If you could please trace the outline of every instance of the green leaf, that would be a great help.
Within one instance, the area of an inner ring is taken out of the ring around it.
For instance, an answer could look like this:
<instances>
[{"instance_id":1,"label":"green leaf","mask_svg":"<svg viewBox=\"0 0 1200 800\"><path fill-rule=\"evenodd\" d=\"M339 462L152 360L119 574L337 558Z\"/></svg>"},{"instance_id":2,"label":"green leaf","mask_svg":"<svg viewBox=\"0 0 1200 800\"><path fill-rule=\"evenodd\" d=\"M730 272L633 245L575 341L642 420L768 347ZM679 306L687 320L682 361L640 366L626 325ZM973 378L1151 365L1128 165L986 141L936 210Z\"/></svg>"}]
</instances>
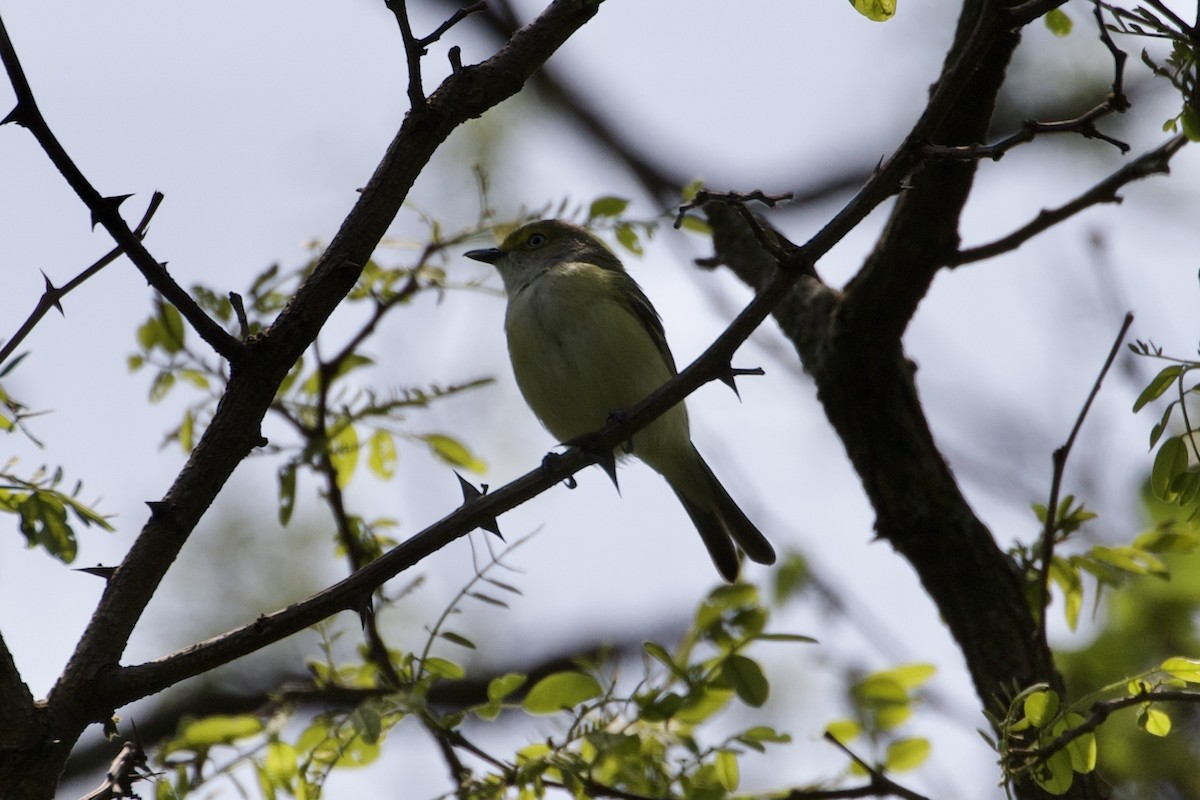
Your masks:
<instances>
[{"instance_id":1,"label":"green leaf","mask_svg":"<svg viewBox=\"0 0 1200 800\"><path fill-rule=\"evenodd\" d=\"M1140 534L1132 543L1132 547L1152 553L1164 553L1185 554L1194 552L1200 544L1200 540L1193 533L1164 528L1157 528Z\"/></svg>"},{"instance_id":2,"label":"green leaf","mask_svg":"<svg viewBox=\"0 0 1200 800\"><path fill-rule=\"evenodd\" d=\"M1138 726L1150 734L1159 737L1164 737L1169 734L1172 725L1170 718L1165 712L1148 704L1140 710L1137 721Z\"/></svg>"},{"instance_id":3,"label":"green leaf","mask_svg":"<svg viewBox=\"0 0 1200 800\"><path fill-rule=\"evenodd\" d=\"M674 660L666 649L658 643L651 641L647 641L643 643L643 648L647 654L667 667L674 676L683 680L687 680L687 673L680 665L676 664Z\"/></svg>"},{"instance_id":4,"label":"green leaf","mask_svg":"<svg viewBox=\"0 0 1200 800\"><path fill-rule=\"evenodd\" d=\"M1062 795L1070 789L1074 779L1074 772L1072 768L1071 756L1065 748L1054 753L1039 769L1035 774L1035 781L1045 790L1051 794Z\"/></svg>"},{"instance_id":5,"label":"green leaf","mask_svg":"<svg viewBox=\"0 0 1200 800\"><path fill-rule=\"evenodd\" d=\"M348 719L356 732L368 743L377 743L382 733L382 723L379 713L369 705L360 705L350 715Z\"/></svg>"},{"instance_id":6,"label":"green leaf","mask_svg":"<svg viewBox=\"0 0 1200 800\"><path fill-rule=\"evenodd\" d=\"M278 788L286 788L298 772L299 753L292 745L282 741L276 740L268 743L262 764L263 772L271 786Z\"/></svg>"},{"instance_id":7,"label":"green leaf","mask_svg":"<svg viewBox=\"0 0 1200 800\"><path fill-rule=\"evenodd\" d=\"M442 638L466 648L471 649L477 649L475 644L469 639L459 634L448 631L444 631L438 635Z\"/></svg>"},{"instance_id":8,"label":"green leaf","mask_svg":"<svg viewBox=\"0 0 1200 800\"><path fill-rule=\"evenodd\" d=\"M193 410L189 409L185 412L183 420L178 430L178 437L181 448L184 453L190 453L194 446L194 427L195 419Z\"/></svg>"},{"instance_id":9,"label":"green leaf","mask_svg":"<svg viewBox=\"0 0 1200 800\"><path fill-rule=\"evenodd\" d=\"M216 715L184 723L176 743L192 749L209 747L219 744L227 744L256 735L264 729L264 725L256 716L246 714L242 715Z\"/></svg>"},{"instance_id":10,"label":"green leaf","mask_svg":"<svg viewBox=\"0 0 1200 800\"><path fill-rule=\"evenodd\" d=\"M62 500L53 491L33 491L23 498L15 508L20 518L19 526L30 547L41 546L49 553L64 563L71 563L77 555L77 542L73 531L68 523L66 507Z\"/></svg>"},{"instance_id":11,"label":"green leaf","mask_svg":"<svg viewBox=\"0 0 1200 800\"><path fill-rule=\"evenodd\" d=\"M597 680L592 676L576 671L566 671L549 675L539 681L532 687L522 703L523 708L530 714L551 714L560 712L602 695L603 691Z\"/></svg>"},{"instance_id":12,"label":"green leaf","mask_svg":"<svg viewBox=\"0 0 1200 800\"><path fill-rule=\"evenodd\" d=\"M174 373L164 370L160 370L156 375L151 385L149 395L151 402L157 402L163 399L169 392L174 385L176 380Z\"/></svg>"},{"instance_id":13,"label":"green leaf","mask_svg":"<svg viewBox=\"0 0 1200 800\"><path fill-rule=\"evenodd\" d=\"M487 689L488 699L494 702L500 701L511 694L524 685L527 680L527 676L517 673L508 673L490 680Z\"/></svg>"},{"instance_id":14,"label":"green leaf","mask_svg":"<svg viewBox=\"0 0 1200 800\"><path fill-rule=\"evenodd\" d=\"M1161 437L1166 431L1174 409L1179 404L1179 400L1173 400L1164 407L1160 421L1153 426L1151 432L1149 442L1149 449L1153 449Z\"/></svg>"},{"instance_id":15,"label":"green leaf","mask_svg":"<svg viewBox=\"0 0 1200 800\"><path fill-rule=\"evenodd\" d=\"M1186 471L1188 464L1188 458L1187 447L1179 436L1167 439L1161 446L1155 458L1151 474L1151 488L1157 498L1170 502L1174 500L1174 496L1170 491L1170 486L1175 476Z\"/></svg>"},{"instance_id":16,"label":"green leaf","mask_svg":"<svg viewBox=\"0 0 1200 800\"><path fill-rule=\"evenodd\" d=\"M895 15L896 8L896 0L849 0L855 10L872 21L886 21Z\"/></svg>"},{"instance_id":17,"label":"green leaf","mask_svg":"<svg viewBox=\"0 0 1200 800\"><path fill-rule=\"evenodd\" d=\"M1169 658L1162 662L1160 669L1181 680L1191 683L1200 683L1200 660L1177 656Z\"/></svg>"},{"instance_id":18,"label":"green leaf","mask_svg":"<svg viewBox=\"0 0 1200 800\"><path fill-rule=\"evenodd\" d=\"M781 733L768 726L754 726L737 735L738 740L746 743L753 742L788 743L791 741L791 736L785 733Z\"/></svg>"},{"instance_id":19,"label":"green leaf","mask_svg":"<svg viewBox=\"0 0 1200 800\"><path fill-rule=\"evenodd\" d=\"M1070 758L1073 771L1083 774L1090 773L1096 768L1098 752L1096 739L1094 733L1085 733L1072 740L1066 748ZM1069 712L1061 723L1061 727L1057 725L1053 734L1057 737L1070 728L1075 728L1086 722L1083 716L1077 713Z\"/></svg>"},{"instance_id":20,"label":"green leaf","mask_svg":"<svg viewBox=\"0 0 1200 800\"><path fill-rule=\"evenodd\" d=\"M1128 546L1111 547L1100 545L1095 545L1089 551L1089 556L1097 561L1128 573L1136 575L1153 575L1166 578L1170 573L1165 563L1147 551Z\"/></svg>"},{"instance_id":21,"label":"green leaf","mask_svg":"<svg viewBox=\"0 0 1200 800\"><path fill-rule=\"evenodd\" d=\"M713 763L718 783L728 792L732 792L737 789L739 782L739 769L736 754L728 750L722 750L717 753Z\"/></svg>"},{"instance_id":22,"label":"green leaf","mask_svg":"<svg viewBox=\"0 0 1200 800\"><path fill-rule=\"evenodd\" d=\"M860 735L862 731L861 726L853 720L848 719L833 721L826 726L826 733L833 737L837 741L842 744L847 745Z\"/></svg>"},{"instance_id":23,"label":"green leaf","mask_svg":"<svg viewBox=\"0 0 1200 800\"><path fill-rule=\"evenodd\" d=\"M728 657L722 665L720 675L722 682L734 689L739 698L748 705L755 708L762 707L769 697L769 684L758 663L747 657L736 654Z\"/></svg>"},{"instance_id":24,"label":"green leaf","mask_svg":"<svg viewBox=\"0 0 1200 800\"><path fill-rule=\"evenodd\" d=\"M336 482L338 487L343 489L350 483L357 465L359 457L359 441L354 425L347 422L342 425L332 438L329 444L329 458L336 474Z\"/></svg>"},{"instance_id":25,"label":"green leaf","mask_svg":"<svg viewBox=\"0 0 1200 800\"><path fill-rule=\"evenodd\" d=\"M368 446L368 468L377 476L382 479L389 479L394 475L397 458L397 453L393 436L388 430L379 429L372 434Z\"/></svg>"},{"instance_id":26,"label":"green leaf","mask_svg":"<svg viewBox=\"0 0 1200 800\"><path fill-rule=\"evenodd\" d=\"M441 678L452 680L461 680L466 674L464 669L457 664L446 659L431 656L426 658L421 662L423 667L426 672Z\"/></svg>"},{"instance_id":27,"label":"green leaf","mask_svg":"<svg viewBox=\"0 0 1200 800\"><path fill-rule=\"evenodd\" d=\"M606 196L595 199L591 204L588 213L588 220L604 217L615 217L623 213L628 206L630 201L626 199L614 196Z\"/></svg>"},{"instance_id":28,"label":"green leaf","mask_svg":"<svg viewBox=\"0 0 1200 800\"><path fill-rule=\"evenodd\" d=\"M455 439L440 433L424 434L418 437L428 445L436 456L452 466L460 467L480 474L488 469L486 463L479 459L464 445Z\"/></svg>"},{"instance_id":29,"label":"green leaf","mask_svg":"<svg viewBox=\"0 0 1200 800\"><path fill-rule=\"evenodd\" d=\"M910 770L916 768L928 758L931 748L929 740L921 737L894 740L887 746L884 764L886 770L896 772Z\"/></svg>"},{"instance_id":30,"label":"green leaf","mask_svg":"<svg viewBox=\"0 0 1200 800\"><path fill-rule=\"evenodd\" d=\"M1134 413L1163 394L1179 376L1184 369L1183 365L1171 365L1161 370L1148 384L1135 401L1132 409Z\"/></svg>"},{"instance_id":31,"label":"green leaf","mask_svg":"<svg viewBox=\"0 0 1200 800\"><path fill-rule=\"evenodd\" d=\"M1059 8L1055 8L1048 12L1044 17L1044 21L1048 30L1054 35L1061 38L1070 34L1073 24L1069 16Z\"/></svg>"},{"instance_id":32,"label":"green leaf","mask_svg":"<svg viewBox=\"0 0 1200 800\"><path fill-rule=\"evenodd\" d=\"M927 682L936 672L936 668L933 664L913 663L875 672L871 677L892 680L908 691L915 689Z\"/></svg>"},{"instance_id":33,"label":"green leaf","mask_svg":"<svg viewBox=\"0 0 1200 800\"><path fill-rule=\"evenodd\" d=\"M177 353L183 349L185 338L185 329L182 318L178 310L172 304L161 302L159 308L162 330L162 335L159 340L159 345L169 354Z\"/></svg>"},{"instance_id":34,"label":"green leaf","mask_svg":"<svg viewBox=\"0 0 1200 800\"><path fill-rule=\"evenodd\" d=\"M789 642L808 643L816 643L818 640L812 637L798 634L776 633L765 633L755 637L761 641Z\"/></svg>"},{"instance_id":35,"label":"green leaf","mask_svg":"<svg viewBox=\"0 0 1200 800\"><path fill-rule=\"evenodd\" d=\"M1026 695L1023 704L1024 717L1034 726L1040 728L1044 727L1056 716L1059 706L1059 698L1056 692L1049 690L1039 690Z\"/></svg>"},{"instance_id":36,"label":"green leaf","mask_svg":"<svg viewBox=\"0 0 1200 800\"><path fill-rule=\"evenodd\" d=\"M637 255L643 255L644 251L634 227L626 223L616 226L615 233L616 237L619 243L631 252Z\"/></svg>"},{"instance_id":37,"label":"green leaf","mask_svg":"<svg viewBox=\"0 0 1200 800\"><path fill-rule=\"evenodd\" d=\"M1180 117L1184 134L1192 142L1200 141L1200 116L1191 105L1186 105Z\"/></svg>"},{"instance_id":38,"label":"green leaf","mask_svg":"<svg viewBox=\"0 0 1200 800\"><path fill-rule=\"evenodd\" d=\"M728 704L734 695L734 690L712 686L707 686L690 692L686 698L683 705L674 716L680 721L692 725L701 724Z\"/></svg>"},{"instance_id":39,"label":"green leaf","mask_svg":"<svg viewBox=\"0 0 1200 800\"><path fill-rule=\"evenodd\" d=\"M712 228L706 221L698 216L689 213L683 216L681 222L682 229L690 231L706 236L712 236Z\"/></svg>"}]
</instances>

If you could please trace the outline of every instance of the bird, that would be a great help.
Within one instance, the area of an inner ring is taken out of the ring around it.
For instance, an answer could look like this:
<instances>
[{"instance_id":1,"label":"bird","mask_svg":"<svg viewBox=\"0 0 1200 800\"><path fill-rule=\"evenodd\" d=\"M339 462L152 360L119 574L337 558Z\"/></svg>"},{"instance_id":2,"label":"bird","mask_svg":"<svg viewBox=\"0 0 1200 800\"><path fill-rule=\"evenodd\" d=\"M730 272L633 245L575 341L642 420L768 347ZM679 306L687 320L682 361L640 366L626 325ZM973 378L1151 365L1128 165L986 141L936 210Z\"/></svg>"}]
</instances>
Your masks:
<instances>
[{"instance_id":1,"label":"bird","mask_svg":"<svg viewBox=\"0 0 1200 800\"><path fill-rule=\"evenodd\" d=\"M637 404L678 372L658 312L615 254L600 239L581 227L556 218L528 223L511 232L498 247L469 250L464 256L496 267L508 298L504 324L513 372L522 396L541 423L561 443L569 443L602 428L612 417ZM691 441L688 417L683 401L633 435L631 453L665 478L695 526L719 574L731 584L739 578L739 549L755 563L774 564L775 549L726 491Z\"/></svg>"}]
</instances>

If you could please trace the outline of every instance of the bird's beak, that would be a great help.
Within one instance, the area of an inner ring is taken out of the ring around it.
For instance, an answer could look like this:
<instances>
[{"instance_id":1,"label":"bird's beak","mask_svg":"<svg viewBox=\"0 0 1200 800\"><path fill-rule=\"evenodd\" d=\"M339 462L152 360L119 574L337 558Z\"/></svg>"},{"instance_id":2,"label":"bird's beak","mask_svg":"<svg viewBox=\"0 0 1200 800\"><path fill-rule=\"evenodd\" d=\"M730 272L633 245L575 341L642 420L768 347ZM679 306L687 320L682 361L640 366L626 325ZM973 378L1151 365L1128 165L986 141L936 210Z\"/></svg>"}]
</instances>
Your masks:
<instances>
[{"instance_id":1,"label":"bird's beak","mask_svg":"<svg viewBox=\"0 0 1200 800\"><path fill-rule=\"evenodd\" d=\"M487 248L485 249L478 249L465 252L464 255L468 258L493 265L505 255L503 251L497 248Z\"/></svg>"}]
</instances>

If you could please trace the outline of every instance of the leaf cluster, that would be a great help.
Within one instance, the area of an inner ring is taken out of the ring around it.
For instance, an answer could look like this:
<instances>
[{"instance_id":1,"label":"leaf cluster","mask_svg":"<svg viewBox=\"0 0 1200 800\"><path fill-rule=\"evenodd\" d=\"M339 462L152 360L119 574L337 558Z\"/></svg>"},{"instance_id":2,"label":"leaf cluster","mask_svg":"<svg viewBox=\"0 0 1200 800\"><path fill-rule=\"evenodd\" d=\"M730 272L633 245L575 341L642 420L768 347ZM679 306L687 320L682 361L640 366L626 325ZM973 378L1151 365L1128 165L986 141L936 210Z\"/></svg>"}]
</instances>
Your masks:
<instances>
[{"instance_id":1,"label":"leaf cluster","mask_svg":"<svg viewBox=\"0 0 1200 800\"><path fill-rule=\"evenodd\" d=\"M845 747L864 739L870 748L871 769L877 773L900 772L914 769L924 762L932 750L928 738L905 734L901 729L911 718L920 701L920 690L935 674L935 666L928 664L914 663L872 672L853 682L849 688L849 697L854 713L852 717L831 722L826 729L828 734ZM853 760L847 769L851 775L866 776L869 770L858 760Z\"/></svg>"},{"instance_id":2,"label":"leaf cluster","mask_svg":"<svg viewBox=\"0 0 1200 800\"><path fill-rule=\"evenodd\" d=\"M602 659L536 678L515 672L493 677L487 684L486 701L461 710L440 710L428 701L434 689L469 678L467 670L454 660L432 652L439 642L474 651L475 643L445 625L471 599L504 608L503 594L518 590L490 576L495 560L464 587L431 629L422 652L389 651L389 659L401 685L390 687L364 648L357 663L336 664L331 652L334 636L324 635L325 660L310 662L311 686L285 691L263 713L184 720L160 756L165 777L158 783L157 798L185 798L217 777L232 776L237 767L251 768L263 797L318 798L331 770L366 765L379 757L385 738L404 723L415 725L439 742L459 780L453 793L462 798L543 797L549 789L565 789L576 797L611 794L720 800L738 789L741 757L791 740L770 726L756 725L705 742L709 723L736 698L749 707L762 707L769 695L769 684L760 664L746 652L757 642L812 642L807 636L767 633L768 614L755 587L743 584L715 589L698 608L691 628L673 650L652 641L645 644L640 678L628 689L615 664ZM559 731L503 757L487 753L465 738L469 723L488 723L504 713L521 713L556 720ZM295 732L293 701L303 694L340 702L342 708L316 714ZM474 760L470 767L458 753Z\"/></svg>"},{"instance_id":3,"label":"leaf cluster","mask_svg":"<svg viewBox=\"0 0 1200 800\"><path fill-rule=\"evenodd\" d=\"M1043 684L1028 687L1013 700L999 729L1002 735L998 741L981 732L985 739L999 754L1007 785L1022 778L1031 778L1046 791L1055 795L1066 794L1079 774L1088 774L1096 769L1099 751L1095 729L1115 711L1125 708L1136 708L1135 726L1149 735L1166 737L1172 729L1171 718L1162 701L1200 702L1200 660L1173 655L1155 668L1102 688L1070 704L1064 703L1058 692Z\"/></svg>"}]
</instances>

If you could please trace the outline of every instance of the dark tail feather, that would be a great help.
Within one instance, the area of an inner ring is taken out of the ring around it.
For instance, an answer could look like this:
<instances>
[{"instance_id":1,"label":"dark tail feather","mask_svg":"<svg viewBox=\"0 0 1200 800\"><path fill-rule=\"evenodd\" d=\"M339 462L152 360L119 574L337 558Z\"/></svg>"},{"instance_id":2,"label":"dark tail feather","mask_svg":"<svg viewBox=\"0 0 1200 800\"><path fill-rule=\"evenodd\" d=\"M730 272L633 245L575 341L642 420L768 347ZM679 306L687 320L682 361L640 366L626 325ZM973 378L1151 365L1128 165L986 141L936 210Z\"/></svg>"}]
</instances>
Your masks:
<instances>
[{"instance_id":1,"label":"dark tail feather","mask_svg":"<svg viewBox=\"0 0 1200 800\"><path fill-rule=\"evenodd\" d=\"M730 536L752 561L765 565L772 565L776 559L775 551L768 540L748 518L713 475L713 497L716 502L718 513Z\"/></svg>"},{"instance_id":2,"label":"dark tail feather","mask_svg":"<svg viewBox=\"0 0 1200 800\"><path fill-rule=\"evenodd\" d=\"M728 582L737 581L739 569L737 547L741 548L751 560L764 565L774 564L776 557L774 549L766 538L746 516L726 491L701 458L700 463L707 478L707 491L702 504L689 499L676 489L676 493L700 535L717 569Z\"/></svg>"},{"instance_id":3,"label":"dark tail feather","mask_svg":"<svg viewBox=\"0 0 1200 800\"><path fill-rule=\"evenodd\" d=\"M732 583L737 581L740 566L737 550L727 528L716 514L691 502L676 490L677 496L691 519L707 549L714 564L721 575L727 582Z\"/></svg>"}]
</instances>

